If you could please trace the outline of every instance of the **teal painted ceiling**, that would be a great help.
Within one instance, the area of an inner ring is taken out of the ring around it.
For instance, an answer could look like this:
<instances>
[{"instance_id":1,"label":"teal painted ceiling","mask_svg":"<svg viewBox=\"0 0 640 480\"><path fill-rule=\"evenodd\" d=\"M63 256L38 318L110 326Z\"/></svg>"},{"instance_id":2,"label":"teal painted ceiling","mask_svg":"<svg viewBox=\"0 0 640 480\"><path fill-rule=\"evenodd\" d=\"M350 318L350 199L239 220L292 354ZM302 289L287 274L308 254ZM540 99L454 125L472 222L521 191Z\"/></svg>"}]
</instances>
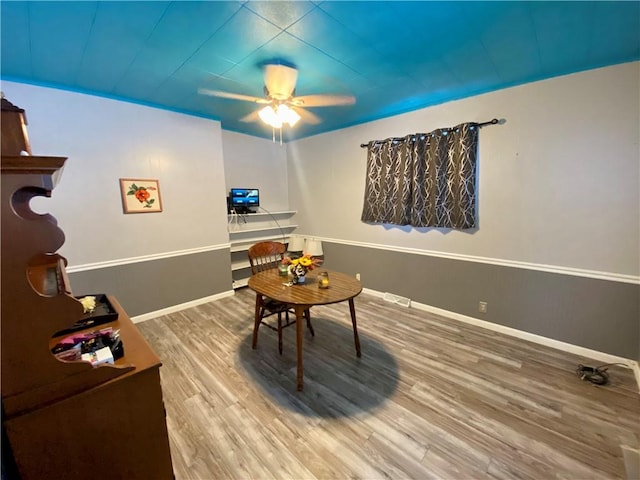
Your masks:
<instances>
[{"instance_id":1,"label":"teal painted ceiling","mask_svg":"<svg viewBox=\"0 0 640 480\"><path fill-rule=\"evenodd\" d=\"M244 123L238 120L257 108L253 103L200 95L199 87L256 96L263 96L262 64L276 62L295 66L299 72L296 94L350 94L356 97L355 105L309 109L323 120L319 125L300 124L283 130L285 140L313 135L515 85L594 68L640 59L640 3L607 1L459 2L292 1L116 2L26 2L2 1L0 5L1 27L1 75L3 79L93 94L220 120L224 129L271 139L272 130L260 122Z\"/></svg>"}]
</instances>

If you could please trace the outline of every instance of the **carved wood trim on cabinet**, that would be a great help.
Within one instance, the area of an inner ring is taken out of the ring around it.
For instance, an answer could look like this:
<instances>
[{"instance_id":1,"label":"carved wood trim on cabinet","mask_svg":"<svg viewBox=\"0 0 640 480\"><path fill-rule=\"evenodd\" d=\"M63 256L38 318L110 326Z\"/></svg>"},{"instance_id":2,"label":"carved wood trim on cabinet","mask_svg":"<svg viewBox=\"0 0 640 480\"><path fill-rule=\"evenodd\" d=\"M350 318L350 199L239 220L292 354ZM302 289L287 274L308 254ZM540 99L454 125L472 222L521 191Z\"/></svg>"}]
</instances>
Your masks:
<instances>
[{"instance_id":1,"label":"carved wood trim on cabinet","mask_svg":"<svg viewBox=\"0 0 640 480\"><path fill-rule=\"evenodd\" d=\"M115 298L108 296L109 300L118 313L118 319L102 326L119 329L125 353L115 364L93 367L87 362L62 362L53 357L51 349L60 339L51 336L75 323L83 316L82 304L73 296L66 272L67 260L56 252L64 242L64 235L53 216L32 211L28 203L36 196L50 196L59 179L66 159L59 157L3 156L1 164L2 181L1 196L1 376L3 424L19 474L24 479L45 477L53 472L68 478L172 478L173 474L159 373L160 361Z\"/></svg>"}]
</instances>

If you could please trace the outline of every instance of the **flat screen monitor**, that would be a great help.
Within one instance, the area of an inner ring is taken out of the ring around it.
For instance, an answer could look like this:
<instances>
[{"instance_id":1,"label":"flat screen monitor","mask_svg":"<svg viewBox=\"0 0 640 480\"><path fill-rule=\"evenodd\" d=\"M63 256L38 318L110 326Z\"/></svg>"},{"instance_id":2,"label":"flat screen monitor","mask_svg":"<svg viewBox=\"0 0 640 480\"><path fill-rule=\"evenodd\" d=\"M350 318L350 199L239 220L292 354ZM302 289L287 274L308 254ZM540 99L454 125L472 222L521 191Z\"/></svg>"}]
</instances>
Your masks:
<instances>
[{"instance_id":1,"label":"flat screen monitor","mask_svg":"<svg viewBox=\"0 0 640 480\"><path fill-rule=\"evenodd\" d=\"M230 192L230 201L231 207L240 212L251 212L253 207L259 207L260 205L259 189L249 188L232 188Z\"/></svg>"}]
</instances>

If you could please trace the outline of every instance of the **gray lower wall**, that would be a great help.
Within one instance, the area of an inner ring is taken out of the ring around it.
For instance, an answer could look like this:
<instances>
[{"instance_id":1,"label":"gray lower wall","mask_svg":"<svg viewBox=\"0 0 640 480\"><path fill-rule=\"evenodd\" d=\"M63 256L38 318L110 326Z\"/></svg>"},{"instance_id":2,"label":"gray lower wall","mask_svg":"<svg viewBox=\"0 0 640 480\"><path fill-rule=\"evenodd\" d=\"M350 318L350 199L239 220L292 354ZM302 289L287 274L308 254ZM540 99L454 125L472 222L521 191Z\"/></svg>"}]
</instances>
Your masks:
<instances>
[{"instance_id":1,"label":"gray lower wall","mask_svg":"<svg viewBox=\"0 0 640 480\"><path fill-rule=\"evenodd\" d=\"M94 293L113 294L130 316L140 315L221 293L231 291L230 249L220 249L211 251L84 271L68 274L74 295L79 296Z\"/></svg>"},{"instance_id":2,"label":"gray lower wall","mask_svg":"<svg viewBox=\"0 0 640 480\"><path fill-rule=\"evenodd\" d=\"M370 289L400 295L420 303L564 342L631 359L640 359L640 289L639 285L509 267L324 242L325 267L351 274L360 273L363 286ZM478 301L488 302L488 312L484 314L478 312Z\"/></svg>"},{"instance_id":3,"label":"gray lower wall","mask_svg":"<svg viewBox=\"0 0 640 480\"><path fill-rule=\"evenodd\" d=\"M631 359L640 359L640 285L538 271L333 243L324 241L325 267L351 274L360 273L364 288L400 295L420 303L553 339ZM74 294L108 293L115 296L130 316L141 315L231 290L230 252L227 248L211 251L73 273L69 275ZM485 315L478 312L478 301L488 302L488 311Z\"/></svg>"}]
</instances>

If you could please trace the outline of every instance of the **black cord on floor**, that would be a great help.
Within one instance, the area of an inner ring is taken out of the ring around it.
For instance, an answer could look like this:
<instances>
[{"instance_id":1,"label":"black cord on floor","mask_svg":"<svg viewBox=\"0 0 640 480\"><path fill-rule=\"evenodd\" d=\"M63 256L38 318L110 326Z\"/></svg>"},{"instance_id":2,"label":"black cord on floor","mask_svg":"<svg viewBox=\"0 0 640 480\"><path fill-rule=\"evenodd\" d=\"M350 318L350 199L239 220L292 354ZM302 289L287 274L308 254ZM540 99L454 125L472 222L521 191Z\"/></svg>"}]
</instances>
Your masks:
<instances>
[{"instance_id":1,"label":"black cord on floor","mask_svg":"<svg viewBox=\"0 0 640 480\"><path fill-rule=\"evenodd\" d=\"M608 367L615 365L621 365L626 367L626 365L621 363L613 363L609 364L606 364L594 367L585 366L579 363L576 373L582 380L590 382L597 385L606 385L609 380L609 374L607 373Z\"/></svg>"}]
</instances>

